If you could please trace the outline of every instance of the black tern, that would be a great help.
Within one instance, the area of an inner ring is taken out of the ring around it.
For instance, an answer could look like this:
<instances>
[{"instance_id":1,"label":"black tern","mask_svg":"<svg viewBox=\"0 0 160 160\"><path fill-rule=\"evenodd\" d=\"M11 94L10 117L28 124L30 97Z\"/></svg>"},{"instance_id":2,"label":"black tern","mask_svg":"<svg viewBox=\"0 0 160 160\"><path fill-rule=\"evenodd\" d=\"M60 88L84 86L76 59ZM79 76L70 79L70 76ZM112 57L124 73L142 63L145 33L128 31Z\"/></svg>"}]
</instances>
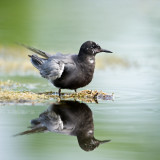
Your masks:
<instances>
[{"instance_id":1,"label":"black tern","mask_svg":"<svg viewBox=\"0 0 160 160\"><path fill-rule=\"evenodd\" d=\"M92 112L90 108L85 103L81 103L76 101L62 101L59 103L55 103L51 105L48 109L40 114L38 118L31 120L31 124L30 129L21 133L15 135L15 136L22 135L47 132L48 131L67 135L76 136L80 147L84 150L87 151L91 151L93 150L101 144L106 143L111 141L109 140L99 140L94 137L94 126Z\"/></svg>"},{"instance_id":2,"label":"black tern","mask_svg":"<svg viewBox=\"0 0 160 160\"><path fill-rule=\"evenodd\" d=\"M43 51L30 47L24 45L25 47L34 52L42 56L43 58L39 57L36 55L29 55L30 59L31 57L31 62L35 68L36 67L40 72L41 76L49 80L52 84L58 88L59 88L59 97L61 93L61 89L68 89L75 90L75 93L78 88L79 88L83 87L89 84L92 80L94 72L95 66L95 56L96 54L101 52L112 53L111 51L104 49L102 49L99 45L92 41L85 41L80 48L79 52L77 55L73 55L69 54L70 55L66 55L59 53L55 55L51 55Z\"/></svg>"}]
</instances>

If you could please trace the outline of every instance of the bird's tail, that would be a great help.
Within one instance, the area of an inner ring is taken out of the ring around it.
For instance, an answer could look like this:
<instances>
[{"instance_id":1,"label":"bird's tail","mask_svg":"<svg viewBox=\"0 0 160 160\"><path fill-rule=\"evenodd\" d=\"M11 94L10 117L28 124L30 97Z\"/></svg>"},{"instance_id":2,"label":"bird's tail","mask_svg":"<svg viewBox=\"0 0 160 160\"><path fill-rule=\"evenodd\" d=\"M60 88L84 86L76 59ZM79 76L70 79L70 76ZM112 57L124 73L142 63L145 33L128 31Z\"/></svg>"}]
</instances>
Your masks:
<instances>
[{"instance_id":1,"label":"bird's tail","mask_svg":"<svg viewBox=\"0 0 160 160\"><path fill-rule=\"evenodd\" d=\"M36 55L27 55L31 58L31 62L34 66L35 67L38 69L40 69L41 66L44 62L46 60L39 57Z\"/></svg>"},{"instance_id":2,"label":"bird's tail","mask_svg":"<svg viewBox=\"0 0 160 160\"><path fill-rule=\"evenodd\" d=\"M45 127L40 127L36 128L33 128L29 130L19 133L13 136L27 135L30 134L43 132L47 130L47 128Z\"/></svg>"},{"instance_id":3,"label":"bird's tail","mask_svg":"<svg viewBox=\"0 0 160 160\"><path fill-rule=\"evenodd\" d=\"M47 59L51 56L51 55L41 50L28 46L24 44L18 43L20 45L30 50L31 51L36 53Z\"/></svg>"}]
</instances>

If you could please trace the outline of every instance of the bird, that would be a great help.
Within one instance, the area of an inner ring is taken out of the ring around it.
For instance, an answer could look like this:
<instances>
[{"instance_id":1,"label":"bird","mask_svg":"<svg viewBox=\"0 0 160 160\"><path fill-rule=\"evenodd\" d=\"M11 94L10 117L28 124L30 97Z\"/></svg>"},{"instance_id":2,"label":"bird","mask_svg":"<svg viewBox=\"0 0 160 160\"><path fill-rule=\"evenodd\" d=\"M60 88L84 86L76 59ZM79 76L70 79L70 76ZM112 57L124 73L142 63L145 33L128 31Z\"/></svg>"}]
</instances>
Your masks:
<instances>
[{"instance_id":1,"label":"bird","mask_svg":"<svg viewBox=\"0 0 160 160\"><path fill-rule=\"evenodd\" d=\"M31 125L29 130L20 133L13 136L27 135L36 133L51 132L67 135L74 136L76 135L79 146L85 151L91 151L98 147L101 143L102 144L112 141L110 140L99 140L94 137L94 125L92 112L90 108L89 108L87 104L76 101L71 101L63 100L59 102L51 104L52 105L48 107L48 109L41 113L38 118L31 120Z\"/></svg>"},{"instance_id":2,"label":"bird","mask_svg":"<svg viewBox=\"0 0 160 160\"><path fill-rule=\"evenodd\" d=\"M36 53L36 54L31 55L27 55L31 58L31 63L32 63L34 67L38 69L42 77L48 79L55 87L59 88L59 97L61 94L61 89L66 89L75 90L77 93L77 89L83 87L87 85L92 81L95 68L95 56L99 53L101 52L112 53L111 51L104 49L103 49L96 43L92 41L85 41L81 46L78 54L64 54L58 53L54 55L52 55L41 50L31 47L24 45L23 46L32 51ZM41 57L37 56L38 53Z\"/></svg>"}]
</instances>

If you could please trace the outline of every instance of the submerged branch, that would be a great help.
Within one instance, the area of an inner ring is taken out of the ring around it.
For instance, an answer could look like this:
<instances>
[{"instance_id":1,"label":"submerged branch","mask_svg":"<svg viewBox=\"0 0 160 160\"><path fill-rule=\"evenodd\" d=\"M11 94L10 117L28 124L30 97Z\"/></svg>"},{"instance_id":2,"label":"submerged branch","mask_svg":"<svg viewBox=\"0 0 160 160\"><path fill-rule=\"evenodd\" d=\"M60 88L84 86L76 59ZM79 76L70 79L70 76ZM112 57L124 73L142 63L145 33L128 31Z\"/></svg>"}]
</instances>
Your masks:
<instances>
[{"instance_id":1,"label":"submerged branch","mask_svg":"<svg viewBox=\"0 0 160 160\"><path fill-rule=\"evenodd\" d=\"M0 103L41 103L46 102L50 100L56 99L57 101L64 100L70 100L72 99L81 101L86 102L88 102L93 103L91 102L98 103L99 98L100 99L105 100L113 100L113 94L110 95L105 93L101 91L99 92L95 90L96 91L88 90L84 90L77 93L63 93L61 97L58 96L58 93L48 92L40 93L36 93L28 91L21 91L23 92L18 91L0 90Z\"/></svg>"}]
</instances>

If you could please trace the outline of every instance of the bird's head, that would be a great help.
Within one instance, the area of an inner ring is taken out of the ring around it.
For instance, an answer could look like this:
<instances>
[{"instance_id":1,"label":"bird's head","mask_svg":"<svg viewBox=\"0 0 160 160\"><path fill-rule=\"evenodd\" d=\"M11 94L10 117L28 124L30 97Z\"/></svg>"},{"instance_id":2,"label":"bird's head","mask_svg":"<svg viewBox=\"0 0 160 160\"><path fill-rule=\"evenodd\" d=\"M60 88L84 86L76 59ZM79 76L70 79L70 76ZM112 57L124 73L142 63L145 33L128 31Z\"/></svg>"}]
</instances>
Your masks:
<instances>
[{"instance_id":1,"label":"bird's head","mask_svg":"<svg viewBox=\"0 0 160 160\"><path fill-rule=\"evenodd\" d=\"M83 150L87 151L91 151L98 147L100 144L104 144L105 143L110 142L110 140L101 140L103 141L99 140L98 140L93 137L87 137L89 138L79 139L78 140L79 145Z\"/></svg>"},{"instance_id":2,"label":"bird's head","mask_svg":"<svg viewBox=\"0 0 160 160\"><path fill-rule=\"evenodd\" d=\"M97 55L96 54L101 52L112 53L111 51L104 49L102 49L99 45L92 41L85 41L87 42L83 43L80 49L80 50L79 54L83 54L93 56Z\"/></svg>"}]
</instances>

